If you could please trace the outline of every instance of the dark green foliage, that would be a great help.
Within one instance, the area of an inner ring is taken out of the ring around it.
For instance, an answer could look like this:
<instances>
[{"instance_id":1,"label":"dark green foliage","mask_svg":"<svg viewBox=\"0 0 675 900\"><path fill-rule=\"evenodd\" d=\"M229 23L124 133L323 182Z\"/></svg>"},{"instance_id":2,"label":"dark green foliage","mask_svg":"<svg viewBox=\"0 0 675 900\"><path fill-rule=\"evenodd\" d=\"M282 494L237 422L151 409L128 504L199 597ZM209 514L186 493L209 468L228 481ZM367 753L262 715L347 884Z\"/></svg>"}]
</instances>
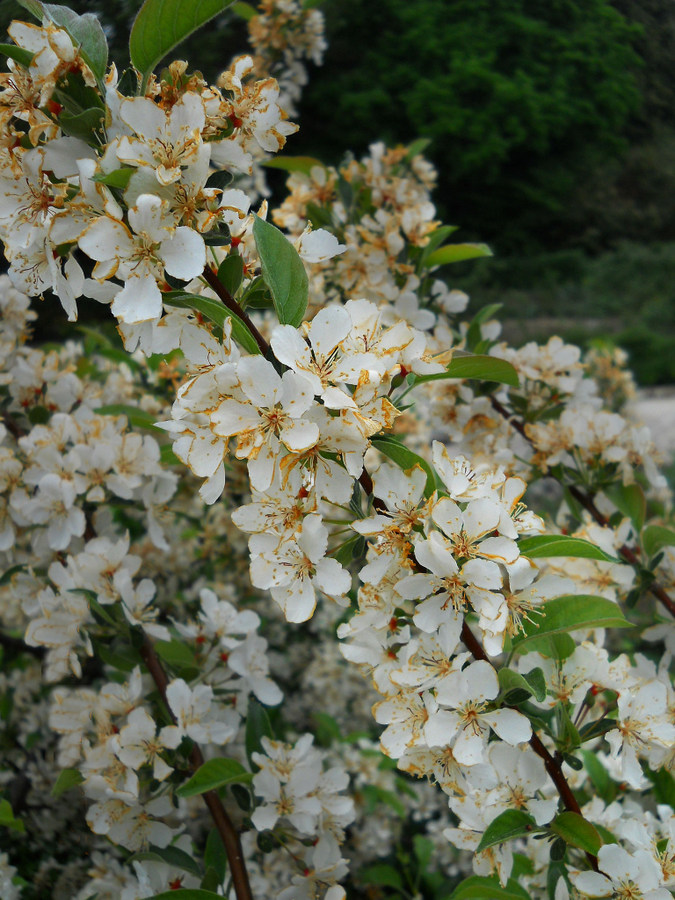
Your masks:
<instances>
[{"instance_id":1,"label":"dark green foliage","mask_svg":"<svg viewBox=\"0 0 675 900\"><path fill-rule=\"evenodd\" d=\"M640 33L604 0L536 2L529 0L387 0L371 5L357 0L326 0L330 47L324 69L314 75L302 104L303 133L296 142L323 157L335 156L346 146L360 152L375 138L406 143L420 135L432 138L429 154L440 169L440 200L455 220L502 247L519 242L546 219L549 224L542 243L552 245L560 238L550 223L591 161L620 152L623 127L641 101L634 76L640 62L631 45Z\"/></svg>"}]
</instances>

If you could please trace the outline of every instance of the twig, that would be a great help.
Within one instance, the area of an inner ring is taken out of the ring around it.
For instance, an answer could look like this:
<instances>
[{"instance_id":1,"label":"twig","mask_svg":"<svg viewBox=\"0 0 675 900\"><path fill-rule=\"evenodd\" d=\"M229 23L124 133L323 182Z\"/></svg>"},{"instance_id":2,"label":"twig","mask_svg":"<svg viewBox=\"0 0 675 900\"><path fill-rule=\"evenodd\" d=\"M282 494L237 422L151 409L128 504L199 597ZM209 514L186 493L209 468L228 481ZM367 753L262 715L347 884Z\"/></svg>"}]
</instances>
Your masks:
<instances>
[{"instance_id":1,"label":"twig","mask_svg":"<svg viewBox=\"0 0 675 900\"><path fill-rule=\"evenodd\" d=\"M227 856L232 880L237 900L252 900L252 895L239 834L235 828L216 791L206 791L202 796L222 840ZM144 635L144 641L140 652L147 669L154 681L165 705L174 723L176 722L166 695L168 680L161 663L148 637ZM205 763L200 747L195 743L190 754L190 764L194 772Z\"/></svg>"},{"instance_id":2,"label":"twig","mask_svg":"<svg viewBox=\"0 0 675 900\"><path fill-rule=\"evenodd\" d=\"M246 312L234 298L218 278L216 274L207 263L203 272L203 277L208 284L227 308L246 324L246 326L254 338L262 354L266 356L270 348L267 342L260 333Z\"/></svg>"},{"instance_id":3,"label":"twig","mask_svg":"<svg viewBox=\"0 0 675 900\"><path fill-rule=\"evenodd\" d=\"M600 511L595 504L592 497L575 485L565 485L573 497L582 507L586 509L597 523L604 527L608 525L608 519ZM520 434L530 443L524 424L511 413L492 395L491 402L493 409L497 412ZM652 582L647 588L669 612L675 619L675 603L670 597L662 586L657 582ZM633 566L639 568L641 564L637 555L628 545L623 544L619 548L619 552L624 559Z\"/></svg>"},{"instance_id":4,"label":"twig","mask_svg":"<svg viewBox=\"0 0 675 900\"><path fill-rule=\"evenodd\" d=\"M533 730L529 743L533 750L543 761L546 769L558 792L566 809L577 814L581 815L581 809L563 773L560 765L550 753L536 733ZM465 620L461 632L461 640L476 660L490 661L482 646L471 630ZM586 857L593 869L597 871L597 858L588 852Z\"/></svg>"}]
</instances>

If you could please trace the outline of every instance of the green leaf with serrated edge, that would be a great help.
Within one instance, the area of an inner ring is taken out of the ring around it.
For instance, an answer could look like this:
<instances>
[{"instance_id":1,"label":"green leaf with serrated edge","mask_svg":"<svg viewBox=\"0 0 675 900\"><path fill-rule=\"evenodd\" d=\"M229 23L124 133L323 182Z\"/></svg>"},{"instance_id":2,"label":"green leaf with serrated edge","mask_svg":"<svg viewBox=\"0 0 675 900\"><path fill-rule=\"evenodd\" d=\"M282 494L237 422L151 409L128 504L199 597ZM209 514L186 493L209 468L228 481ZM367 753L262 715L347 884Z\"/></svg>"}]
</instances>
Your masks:
<instances>
[{"instance_id":1,"label":"green leaf with serrated edge","mask_svg":"<svg viewBox=\"0 0 675 900\"><path fill-rule=\"evenodd\" d=\"M403 889L403 883L400 874L392 866L382 863L369 866L363 869L359 873L359 880L371 885L391 887L397 889Z\"/></svg>"},{"instance_id":2,"label":"green leaf with serrated edge","mask_svg":"<svg viewBox=\"0 0 675 900\"><path fill-rule=\"evenodd\" d=\"M24 48L11 44L6 44L2 43L0 46L0 53L14 60L27 69L34 55L34 54Z\"/></svg>"},{"instance_id":3,"label":"green leaf with serrated edge","mask_svg":"<svg viewBox=\"0 0 675 900\"><path fill-rule=\"evenodd\" d=\"M646 499L642 487L636 483L630 484L615 484L602 489L606 495L622 514L629 518L638 532L642 529L646 515Z\"/></svg>"},{"instance_id":4,"label":"green leaf with serrated edge","mask_svg":"<svg viewBox=\"0 0 675 900\"><path fill-rule=\"evenodd\" d=\"M191 34L227 8L233 0L161 0L145 0L137 15L132 28L129 43L130 58L133 64L146 78L166 55Z\"/></svg>"},{"instance_id":5,"label":"green leaf with serrated edge","mask_svg":"<svg viewBox=\"0 0 675 900\"><path fill-rule=\"evenodd\" d=\"M564 839L567 843L595 856L603 844L602 838L593 824L577 813L569 811L565 811L557 816L550 825L551 831Z\"/></svg>"},{"instance_id":6,"label":"green leaf with serrated edge","mask_svg":"<svg viewBox=\"0 0 675 900\"><path fill-rule=\"evenodd\" d=\"M151 845L148 850L135 853L126 861L130 863L137 861L149 860L163 862L175 867L182 869L197 877L201 877L201 870L195 859L189 854L178 847L170 845L164 848Z\"/></svg>"},{"instance_id":7,"label":"green leaf with serrated edge","mask_svg":"<svg viewBox=\"0 0 675 900\"><path fill-rule=\"evenodd\" d=\"M184 668L196 667L197 665L194 654L186 644L181 641L175 640L170 641L158 640L154 642L154 649L161 659L173 666Z\"/></svg>"},{"instance_id":8,"label":"green leaf with serrated edge","mask_svg":"<svg viewBox=\"0 0 675 900\"><path fill-rule=\"evenodd\" d=\"M501 886L497 878L491 877L471 876L460 883L446 900L531 900L530 894L514 881L509 881L505 887Z\"/></svg>"},{"instance_id":9,"label":"green leaf with serrated edge","mask_svg":"<svg viewBox=\"0 0 675 900\"><path fill-rule=\"evenodd\" d=\"M443 265L465 261L476 258L489 257L493 255L491 250L486 244L476 243L466 243L460 244L446 245L437 249L426 258L425 263L428 268Z\"/></svg>"},{"instance_id":10,"label":"green leaf with serrated edge","mask_svg":"<svg viewBox=\"0 0 675 900\"><path fill-rule=\"evenodd\" d=\"M456 352L445 372L415 377L414 385L439 380L452 378L461 379L473 379L498 382L514 386L519 386L518 374L514 367L508 362L497 357L469 354L464 355Z\"/></svg>"},{"instance_id":11,"label":"green leaf with serrated edge","mask_svg":"<svg viewBox=\"0 0 675 900\"><path fill-rule=\"evenodd\" d=\"M289 324L296 327L301 324L307 307L308 297L308 278L304 266L296 250L280 230L259 217L255 217L253 233L260 258L264 280L270 288L279 321L283 324Z\"/></svg>"},{"instance_id":12,"label":"green leaf with serrated edge","mask_svg":"<svg viewBox=\"0 0 675 900\"><path fill-rule=\"evenodd\" d=\"M25 826L23 820L15 818L12 807L8 800L4 799L0 799L0 825L8 828L11 830L21 833L25 832Z\"/></svg>"},{"instance_id":13,"label":"green leaf with serrated edge","mask_svg":"<svg viewBox=\"0 0 675 900\"><path fill-rule=\"evenodd\" d=\"M251 697L248 705L246 721L245 742L247 758L252 766L256 765L252 762L252 756L253 752L263 752L261 741L263 737L273 738L273 733L269 717L266 710L258 701Z\"/></svg>"},{"instance_id":14,"label":"green leaf with serrated edge","mask_svg":"<svg viewBox=\"0 0 675 900\"><path fill-rule=\"evenodd\" d=\"M82 783L85 780L79 770L74 768L67 768L60 772L54 785L51 791L51 796L57 798L66 792Z\"/></svg>"},{"instance_id":15,"label":"green leaf with serrated edge","mask_svg":"<svg viewBox=\"0 0 675 900\"><path fill-rule=\"evenodd\" d=\"M509 809L497 816L487 827L475 852L477 853L490 847L529 833L537 827L533 817L521 810L513 810Z\"/></svg>"},{"instance_id":16,"label":"green leaf with serrated edge","mask_svg":"<svg viewBox=\"0 0 675 900\"><path fill-rule=\"evenodd\" d=\"M214 892L200 889L182 889L173 890L159 894L153 896L150 900L222 900L222 897Z\"/></svg>"},{"instance_id":17,"label":"green leaf with serrated edge","mask_svg":"<svg viewBox=\"0 0 675 900\"><path fill-rule=\"evenodd\" d=\"M307 156L278 156L262 162L265 167L286 171L291 173L296 172L309 176L313 168L318 167L322 169L326 168L325 164L315 158Z\"/></svg>"},{"instance_id":18,"label":"green leaf with serrated edge","mask_svg":"<svg viewBox=\"0 0 675 900\"><path fill-rule=\"evenodd\" d=\"M258 14L255 8L248 3L242 0L238 0L231 5L231 11L244 20L249 21Z\"/></svg>"},{"instance_id":19,"label":"green leaf with serrated edge","mask_svg":"<svg viewBox=\"0 0 675 900\"><path fill-rule=\"evenodd\" d=\"M650 525L645 528L642 532L641 539L645 552L649 558L655 556L664 546L675 546L675 531L662 526Z\"/></svg>"},{"instance_id":20,"label":"green leaf with serrated edge","mask_svg":"<svg viewBox=\"0 0 675 900\"><path fill-rule=\"evenodd\" d=\"M130 167L123 167L104 174L98 174L93 176L92 180L110 187L125 190L129 183L131 177L137 170Z\"/></svg>"},{"instance_id":21,"label":"green leaf with serrated edge","mask_svg":"<svg viewBox=\"0 0 675 900\"><path fill-rule=\"evenodd\" d=\"M373 437L371 441L372 445L402 469L407 471L419 465L424 471L426 475L425 497L429 498L437 486L435 473L429 463L417 454L410 450L398 440L388 435Z\"/></svg>"},{"instance_id":22,"label":"green leaf with serrated edge","mask_svg":"<svg viewBox=\"0 0 675 900\"><path fill-rule=\"evenodd\" d=\"M132 427L161 430L156 427L156 417L146 411L130 405L124 404L109 404L95 409L94 412L100 415L125 416Z\"/></svg>"},{"instance_id":23,"label":"green leaf with serrated edge","mask_svg":"<svg viewBox=\"0 0 675 900\"><path fill-rule=\"evenodd\" d=\"M536 535L521 539L518 543L520 554L529 558L568 557L592 559L620 564L622 561L606 553L599 547L584 539L562 535Z\"/></svg>"},{"instance_id":24,"label":"green leaf with serrated edge","mask_svg":"<svg viewBox=\"0 0 675 900\"><path fill-rule=\"evenodd\" d=\"M74 45L79 48L80 54L100 83L104 80L107 67L108 51L107 41L98 17L92 13L78 14L66 6L42 3L37 0L19 0L20 4L40 20L45 17L67 32L73 41Z\"/></svg>"},{"instance_id":25,"label":"green leaf with serrated edge","mask_svg":"<svg viewBox=\"0 0 675 900\"><path fill-rule=\"evenodd\" d=\"M244 265L243 260L238 254L234 253L227 256L219 266L217 275L218 279L232 297L236 294L243 280Z\"/></svg>"},{"instance_id":26,"label":"green leaf with serrated edge","mask_svg":"<svg viewBox=\"0 0 675 900\"><path fill-rule=\"evenodd\" d=\"M178 788L176 792L179 797L191 797L220 787L232 783L246 783L252 780L252 773L248 772L237 760L226 758L217 758L206 761L189 780Z\"/></svg>"},{"instance_id":27,"label":"green leaf with serrated edge","mask_svg":"<svg viewBox=\"0 0 675 900\"><path fill-rule=\"evenodd\" d=\"M225 320L229 318L232 324L232 337L248 352L252 354L260 353L260 350L253 336L242 319L228 309L220 302L211 298L177 291L163 293L162 299L164 304L181 308L194 309L221 327L223 327Z\"/></svg>"},{"instance_id":28,"label":"green leaf with serrated edge","mask_svg":"<svg viewBox=\"0 0 675 900\"><path fill-rule=\"evenodd\" d=\"M546 602L537 608L543 615L538 617L535 623L525 620L523 624L524 632L512 638L512 649L520 653L529 641L553 634L566 633L579 629L632 627L632 623L626 620L617 604L605 598L592 595L566 595Z\"/></svg>"}]
</instances>

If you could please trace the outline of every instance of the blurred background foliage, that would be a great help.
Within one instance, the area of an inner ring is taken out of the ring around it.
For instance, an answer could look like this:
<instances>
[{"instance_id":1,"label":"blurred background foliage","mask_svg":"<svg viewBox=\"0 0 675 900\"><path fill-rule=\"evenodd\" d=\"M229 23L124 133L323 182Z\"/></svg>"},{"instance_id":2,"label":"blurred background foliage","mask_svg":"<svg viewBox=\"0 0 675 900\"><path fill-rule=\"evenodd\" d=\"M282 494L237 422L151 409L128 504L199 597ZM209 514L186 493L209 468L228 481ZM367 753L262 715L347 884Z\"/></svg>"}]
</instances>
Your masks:
<instances>
[{"instance_id":1,"label":"blurred background foliage","mask_svg":"<svg viewBox=\"0 0 675 900\"><path fill-rule=\"evenodd\" d=\"M496 257L447 271L454 285L470 292L476 305L503 301L509 339L516 343L556 331L585 345L600 336L626 347L641 384L675 383L675 87L675 4L668 0L508 0L322 0L329 46L323 67L313 69L299 109L300 132L286 146L290 155L308 154L336 164L348 150L360 155L375 140L406 144L421 136L431 139L426 152L440 171L436 200L441 219L461 226L459 239L487 241ZM180 55L198 64L211 79L246 45L245 21L230 11L183 44ZM111 55L122 67L127 61L126 37L140 0L72 0L72 8L99 14L111 43ZM25 14L13 0L0 0L0 26Z\"/></svg>"}]
</instances>

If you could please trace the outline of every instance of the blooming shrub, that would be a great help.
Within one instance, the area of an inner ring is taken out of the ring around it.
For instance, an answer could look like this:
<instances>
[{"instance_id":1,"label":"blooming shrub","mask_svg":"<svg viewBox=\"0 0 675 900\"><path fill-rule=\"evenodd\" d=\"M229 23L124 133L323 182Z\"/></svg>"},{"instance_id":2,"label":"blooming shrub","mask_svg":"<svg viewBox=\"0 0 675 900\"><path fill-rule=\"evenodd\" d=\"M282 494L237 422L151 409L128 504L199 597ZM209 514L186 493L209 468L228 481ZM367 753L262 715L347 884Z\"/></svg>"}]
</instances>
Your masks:
<instances>
[{"instance_id":1,"label":"blooming shrub","mask_svg":"<svg viewBox=\"0 0 675 900\"><path fill-rule=\"evenodd\" d=\"M367 158L334 168L277 153L293 131L267 66L283 67L285 83L302 83L297 62L322 50L320 15L293 2L264 3L250 25L256 57L238 57L212 87L180 61L152 73L183 35L159 26L168 13L201 15L182 0L146 0L130 37L133 71L118 76L95 18L25 0L41 24L12 23L1 95L0 231L10 269L0 282L1 341L0 530L2 622L0 860L3 898L277 898L356 897L670 897L675 883L673 695L668 672L674 648L675 532L669 524L671 498L647 433L624 409L633 387L619 356L590 356L556 339L516 350L500 342L494 307L464 319L468 298L439 277L439 266L488 254L485 245L449 243L429 195L436 176L417 146L390 149L374 143ZM70 321L90 301L109 305L123 343L91 328L62 345L31 346L29 298L56 293ZM261 164L289 170L287 198L273 210L246 191L261 179Z\"/></svg>"}]
</instances>

